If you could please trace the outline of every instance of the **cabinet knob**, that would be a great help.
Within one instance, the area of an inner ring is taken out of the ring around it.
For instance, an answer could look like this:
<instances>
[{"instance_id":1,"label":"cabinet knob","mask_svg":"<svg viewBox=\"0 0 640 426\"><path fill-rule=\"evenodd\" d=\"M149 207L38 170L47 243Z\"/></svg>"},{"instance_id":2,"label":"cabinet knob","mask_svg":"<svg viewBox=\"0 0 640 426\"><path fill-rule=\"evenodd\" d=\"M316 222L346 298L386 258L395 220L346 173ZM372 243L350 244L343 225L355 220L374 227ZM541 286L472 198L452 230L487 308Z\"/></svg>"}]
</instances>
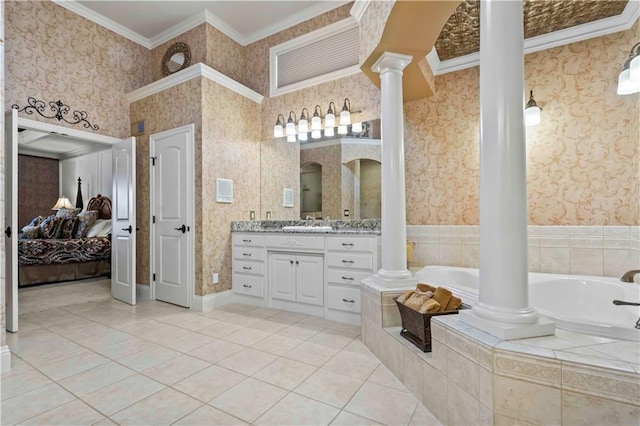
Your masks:
<instances>
[{"instance_id":1,"label":"cabinet knob","mask_svg":"<svg viewBox=\"0 0 640 426\"><path fill-rule=\"evenodd\" d=\"M290 260L290 264L293 265L294 261L292 260Z\"/></svg>"},{"instance_id":2,"label":"cabinet knob","mask_svg":"<svg viewBox=\"0 0 640 426\"><path fill-rule=\"evenodd\" d=\"M252 267L243 266L243 269L246 270L252 270Z\"/></svg>"},{"instance_id":3,"label":"cabinet knob","mask_svg":"<svg viewBox=\"0 0 640 426\"><path fill-rule=\"evenodd\" d=\"M355 262L352 260L342 260L342 263L348 264L352 264Z\"/></svg>"},{"instance_id":4,"label":"cabinet knob","mask_svg":"<svg viewBox=\"0 0 640 426\"><path fill-rule=\"evenodd\" d=\"M342 276L342 279L345 280L353 281L355 279L352 277L348 277Z\"/></svg>"},{"instance_id":5,"label":"cabinet knob","mask_svg":"<svg viewBox=\"0 0 640 426\"><path fill-rule=\"evenodd\" d=\"M251 253L243 253L243 256L248 257L252 256L251 255Z\"/></svg>"},{"instance_id":6,"label":"cabinet knob","mask_svg":"<svg viewBox=\"0 0 640 426\"><path fill-rule=\"evenodd\" d=\"M347 299L343 298L343 300L342 298L343 302L348 303L355 303L355 300L349 299Z\"/></svg>"},{"instance_id":7,"label":"cabinet knob","mask_svg":"<svg viewBox=\"0 0 640 426\"><path fill-rule=\"evenodd\" d=\"M341 244L345 247L352 247L355 245L352 243L343 243Z\"/></svg>"},{"instance_id":8,"label":"cabinet knob","mask_svg":"<svg viewBox=\"0 0 640 426\"><path fill-rule=\"evenodd\" d=\"M246 288L252 288L252 286L250 285L243 284L243 287Z\"/></svg>"},{"instance_id":9,"label":"cabinet knob","mask_svg":"<svg viewBox=\"0 0 640 426\"><path fill-rule=\"evenodd\" d=\"M294 262L297 264L295 265L299 265L299 261Z\"/></svg>"},{"instance_id":10,"label":"cabinet knob","mask_svg":"<svg viewBox=\"0 0 640 426\"><path fill-rule=\"evenodd\" d=\"M250 243L253 241L250 239L243 239L242 241L245 243Z\"/></svg>"}]
</instances>

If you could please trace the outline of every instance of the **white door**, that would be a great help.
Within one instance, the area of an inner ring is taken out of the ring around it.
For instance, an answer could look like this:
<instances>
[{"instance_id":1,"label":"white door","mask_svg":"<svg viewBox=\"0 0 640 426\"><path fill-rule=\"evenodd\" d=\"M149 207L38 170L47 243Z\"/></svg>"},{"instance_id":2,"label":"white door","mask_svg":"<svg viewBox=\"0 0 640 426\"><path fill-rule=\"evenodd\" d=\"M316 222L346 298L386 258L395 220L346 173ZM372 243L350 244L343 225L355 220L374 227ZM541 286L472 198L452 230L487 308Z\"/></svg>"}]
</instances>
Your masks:
<instances>
[{"instance_id":1,"label":"white door","mask_svg":"<svg viewBox=\"0 0 640 426\"><path fill-rule=\"evenodd\" d=\"M324 292L323 263L323 257L319 256L298 255L295 260L296 272L296 301L314 305L323 306Z\"/></svg>"},{"instance_id":2,"label":"white door","mask_svg":"<svg viewBox=\"0 0 640 426\"><path fill-rule=\"evenodd\" d=\"M271 288L271 298L291 301L295 301L296 294L295 287L295 255L276 253L272 253L269 257L269 284Z\"/></svg>"},{"instance_id":3,"label":"white door","mask_svg":"<svg viewBox=\"0 0 640 426\"><path fill-rule=\"evenodd\" d=\"M193 196L192 157L193 135L194 125L189 125L150 136L150 148L152 160L151 172L153 253L152 258L152 279L155 283L155 299L190 308L192 277L192 257L193 226L192 213Z\"/></svg>"},{"instance_id":4,"label":"white door","mask_svg":"<svg viewBox=\"0 0 640 426\"><path fill-rule=\"evenodd\" d=\"M4 214L5 246L5 286L6 330L12 332L18 332L18 265L17 236L18 232L17 225L17 162L18 120L17 111L13 109L5 115L4 174L4 201L5 205Z\"/></svg>"},{"instance_id":5,"label":"white door","mask_svg":"<svg viewBox=\"0 0 640 426\"><path fill-rule=\"evenodd\" d=\"M113 153L112 232L112 251L111 288L113 297L131 305L136 305L136 208L135 204L136 196L135 192L136 186L135 166L136 161L135 138L131 137L115 144L113 148Z\"/></svg>"}]
</instances>

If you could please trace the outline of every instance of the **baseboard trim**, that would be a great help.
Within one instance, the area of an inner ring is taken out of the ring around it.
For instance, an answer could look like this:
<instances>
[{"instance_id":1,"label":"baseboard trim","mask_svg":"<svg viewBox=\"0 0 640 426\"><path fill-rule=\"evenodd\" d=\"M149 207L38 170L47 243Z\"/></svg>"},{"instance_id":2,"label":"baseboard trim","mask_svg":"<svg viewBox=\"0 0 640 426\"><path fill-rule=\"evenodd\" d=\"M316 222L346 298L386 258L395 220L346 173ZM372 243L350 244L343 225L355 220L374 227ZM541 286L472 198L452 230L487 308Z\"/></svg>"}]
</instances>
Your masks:
<instances>
[{"instance_id":1,"label":"baseboard trim","mask_svg":"<svg viewBox=\"0 0 640 426\"><path fill-rule=\"evenodd\" d=\"M11 353L9 348L6 344L5 346L0 347L0 364L1 368L0 369L2 373L3 373L10 370L11 368Z\"/></svg>"},{"instance_id":2,"label":"baseboard trim","mask_svg":"<svg viewBox=\"0 0 640 426\"><path fill-rule=\"evenodd\" d=\"M201 296L195 295L193 298L193 302L191 308L191 310L198 312L208 312L212 310L217 307L223 306L233 302L234 296L232 290L227 290L221 292L210 294L205 296Z\"/></svg>"},{"instance_id":3,"label":"baseboard trim","mask_svg":"<svg viewBox=\"0 0 640 426\"><path fill-rule=\"evenodd\" d=\"M151 286L138 283L136 286L136 299L137 301L146 300L151 300Z\"/></svg>"}]
</instances>

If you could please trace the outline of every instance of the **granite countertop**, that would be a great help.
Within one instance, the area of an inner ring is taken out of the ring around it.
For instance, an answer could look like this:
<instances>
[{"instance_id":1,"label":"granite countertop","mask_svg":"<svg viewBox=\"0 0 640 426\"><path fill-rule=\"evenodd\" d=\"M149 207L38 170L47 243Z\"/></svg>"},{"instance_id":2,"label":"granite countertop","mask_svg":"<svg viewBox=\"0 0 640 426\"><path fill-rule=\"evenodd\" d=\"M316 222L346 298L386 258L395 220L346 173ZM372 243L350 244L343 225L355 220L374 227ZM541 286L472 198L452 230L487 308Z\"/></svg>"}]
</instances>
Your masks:
<instances>
[{"instance_id":1,"label":"granite countertop","mask_svg":"<svg viewBox=\"0 0 640 426\"><path fill-rule=\"evenodd\" d=\"M263 221L235 221L231 222L231 232L237 232L279 233L297 233L320 234L370 234L379 235L381 228L381 221L377 219L365 219L363 220L295 220L281 221L277 220ZM321 231L291 230L283 231L284 226L330 226L331 230Z\"/></svg>"}]
</instances>

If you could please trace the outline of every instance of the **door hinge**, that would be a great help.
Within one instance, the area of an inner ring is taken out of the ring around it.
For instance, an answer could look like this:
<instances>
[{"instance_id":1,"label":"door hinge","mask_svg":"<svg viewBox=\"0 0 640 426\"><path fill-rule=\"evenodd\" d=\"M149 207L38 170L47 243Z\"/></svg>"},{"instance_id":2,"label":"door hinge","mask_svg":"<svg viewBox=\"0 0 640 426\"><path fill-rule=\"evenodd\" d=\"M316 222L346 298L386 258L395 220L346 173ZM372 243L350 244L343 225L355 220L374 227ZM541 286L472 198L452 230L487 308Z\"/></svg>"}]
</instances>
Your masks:
<instances>
[{"instance_id":1,"label":"door hinge","mask_svg":"<svg viewBox=\"0 0 640 426\"><path fill-rule=\"evenodd\" d=\"M152 166L155 166L156 161L157 157L153 156L150 157L150 158L152 162Z\"/></svg>"},{"instance_id":2,"label":"door hinge","mask_svg":"<svg viewBox=\"0 0 640 426\"><path fill-rule=\"evenodd\" d=\"M156 275L154 272L152 275L152 279L155 283L156 279Z\"/></svg>"},{"instance_id":3,"label":"door hinge","mask_svg":"<svg viewBox=\"0 0 640 426\"><path fill-rule=\"evenodd\" d=\"M152 217L152 223L156 224L154 223L156 223L156 218L154 214Z\"/></svg>"}]
</instances>

